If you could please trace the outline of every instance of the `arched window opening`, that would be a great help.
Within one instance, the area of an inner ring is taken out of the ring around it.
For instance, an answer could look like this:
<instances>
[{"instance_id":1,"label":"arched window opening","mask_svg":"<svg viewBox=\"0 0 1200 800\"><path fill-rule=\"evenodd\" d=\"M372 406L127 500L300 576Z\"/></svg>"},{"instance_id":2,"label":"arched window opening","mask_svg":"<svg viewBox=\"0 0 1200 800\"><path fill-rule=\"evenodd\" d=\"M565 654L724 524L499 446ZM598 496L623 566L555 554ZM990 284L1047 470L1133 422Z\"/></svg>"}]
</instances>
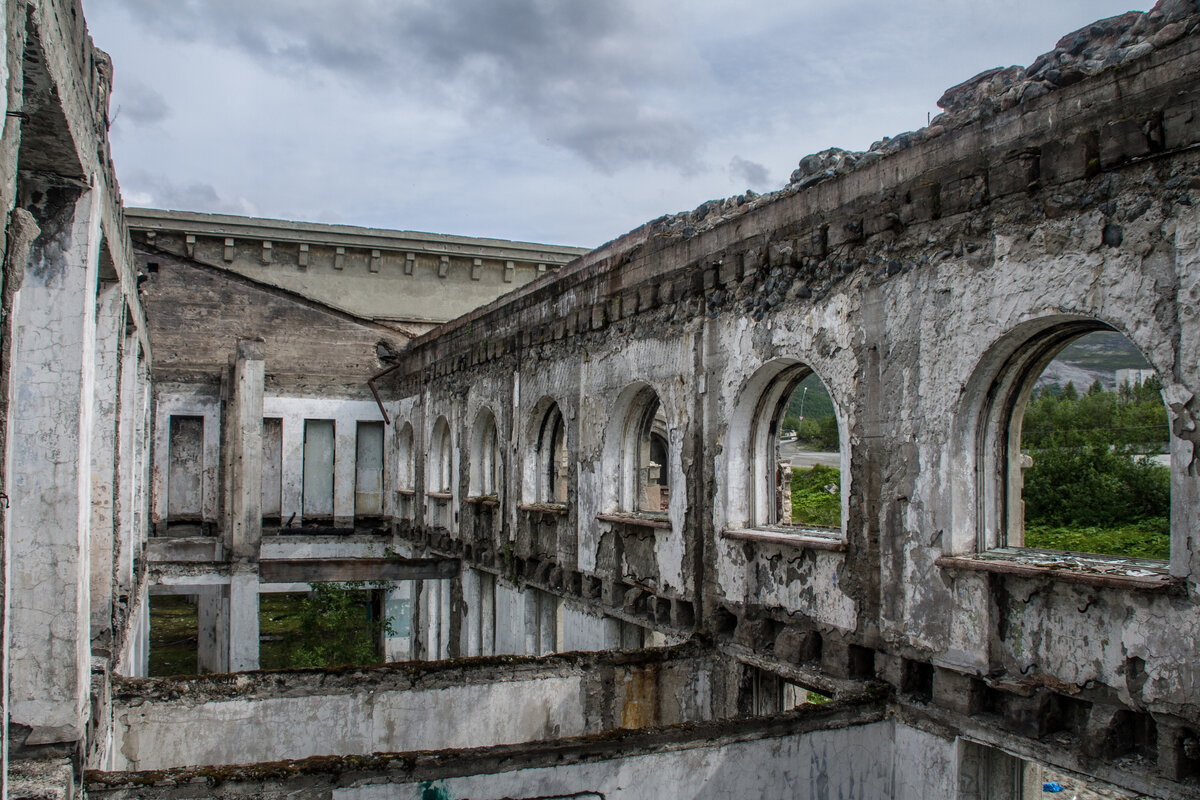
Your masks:
<instances>
[{"instance_id":1,"label":"arched window opening","mask_svg":"<svg viewBox=\"0 0 1200 800\"><path fill-rule=\"evenodd\" d=\"M1122 334L1098 323L1077 323L1059 327L1014 356L998 384L1008 390L999 411L1005 428L997 438L1000 481L995 546L1022 547L1081 554L1164 560L1170 556L1170 429L1157 375L1138 349Z\"/></svg>"},{"instance_id":2,"label":"arched window opening","mask_svg":"<svg viewBox=\"0 0 1200 800\"><path fill-rule=\"evenodd\" d=\"M439 417L434 426L429 455L429 468L427 476L427 491L436 494L450 494L452 490L452 452L451 435L449 425L445 417Z\"/></svg>"},{"instance_id":3,"label":"arched window opening","mask_svg":"<svg viewBox=\"0 0 1200 800\"><path fill-rule=\"evenodd\" d=\"M752 465L754 475L752 521L757 526L820 533L841 533L844 501L840 423L832 399L823 383L807 365L796 364L783 370L770 382L759 403L754 423Z\"/></svg>"},{"instance_id":4,"label":"arched window opening","mask_svg":"<svg viewBox=\"0 0 1200 800\"><path fill-rule=\"evenodd\" d=\"M486 408L479 412L473 427L469 487L470 496L475 497L497 498L501 481L501 463L498 433L494 415Z\"/></svg>"},{"instance_id":5,"label":"arched window opening","mask_svg":"<svg viewBox=\"0 0 1200 800\"><path fill-rule=\"evenodd\" d=\"M414 450L413 445L413 429L411 423L405 422L399 429L397 436L397 488L402 491L412 492L415 485Z\"/></svg>"},{"instance_id":6,"label":"arched window opening","mask_svg":"<svg viewBox=\"0 0 1200 800\"><path fill-rule=\"evenodd\" d=\"M661 515L668 511L670 498L670 472L668 434L665 414L657 394L651 389L645 388L637 396L631 406L623 431L621 474L622 481L620 502L621 510Z\"/></svg>"},{"instance_id":7,"label":"arched window opening","mask_svg":"<svg viewBox=\"0 0 1200 800\"><path fill-rule=\"evenodd\" d=\"M557 404L552 404L543 417L539 430L537 444L537 501L542 503L563 504L567 503L567 485L568 465L565 421Z\"/></svg>"}]
</instances>

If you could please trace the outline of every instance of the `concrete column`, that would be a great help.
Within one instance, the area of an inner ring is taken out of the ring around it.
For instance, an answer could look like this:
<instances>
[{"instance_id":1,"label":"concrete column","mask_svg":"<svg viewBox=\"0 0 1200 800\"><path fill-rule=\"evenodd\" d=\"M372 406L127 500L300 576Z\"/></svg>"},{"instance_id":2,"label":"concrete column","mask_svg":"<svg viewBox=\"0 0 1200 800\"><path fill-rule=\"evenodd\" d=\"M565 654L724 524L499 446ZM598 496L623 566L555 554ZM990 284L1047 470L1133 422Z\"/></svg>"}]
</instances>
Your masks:
<instances>
[{"instance_id":1,"label":"concrete column","mask_svg":"<svg viewBox=\"0 0 1200 800\"><path fill-rule=\"evenodd\" d=\"M405 661L414 659L413 644L412 592L413 582L406 581L397 584L385 592L384 609L392 628L392 634L384 637L384 656L386 661Z\"/></svg>"},{"instance_id":2,"label":"concrete column","mask_svg":"<svg viewBox=\"0 0 1200 800\"><path fill-rule=\"evenodd\" d=\"M262 531L261 485L262 475L262 424L265 363L260 342L241 341L238 347L231 375L230 404L224 419L229 428L223 438L229 450L226 458L227 518L230 529L229 540L234 565L228 592L228 670L233 671L257 669L259 665L259 599L258 562Z\"/></svg>"},{"instance_id":3,"label":"concrete column","mask_svg":"<svg viewBox=\"0 0 1200 800\"><path fill-rule=\"evenodd\" d=\"M256 570L234 571L228 590L229 646L228 667L231 672L259 669L259 582Z\"/></svg>"},{"instance_id":4,"label":"concrete column","mask_svg":"<svg viewBox=\"0 0 1200 800\"><path fill-rule=\"evenodd\" d=\"M354 523L354 500L356 456L357 420L351 417L341 416L335 419L334 476L334 525L341 527L351 527Z\"/></svg>"},{"instance_id":5,"label":"concrete column","mask_svg":"<svg viewBox=\"0 0 1200 800\"><path fill-rule=\"evenodd\" d=\"M23 282L13 302L6 486L12 503L6 521L10 571L10 737L29 745L74 742L83 738L90 684L89 562L91 430L92 426L96 281L101 242L99 193L48 185L37 187L38 206L31 209L43 231L32 247Z\"/></svg>"},{"instance_id":6,"label":"concrete column","mask_svg":"<svg viewBox=\"0 0 1200 800\"><path fill-rule=\"evenodd\" d=\"M136 677L145 677L149 675L150 638L151 626L149 610L149 592L144 592L143 597L143 602L138 610L140 617L140 622L137 629L137 638L139 653L136 662Z\"/></svg>"},{"instance_id":7,"label":"concrete column","mask_svg":"<svg viewBox=\"0 0 1200 800\"><path fill-rule=\"evenodd\" d=\"M523 620L524 644L522 654L535 656L539 654L540 638L538 631L540 615L537 590L529 588L520 593L523 600L524 615Z\"/></svg>"},{"instance_id":8,"label":"concrete column","mask_svg":"<svg viewBox=\"0 0 1200 800\"><path fill-rule=\"evenodd\" d=\"M231 544L233 558L258 561L262 532L262 439L263 397L265 366L261 342L239 341L233 376L233 400L231 414L226 417L233 427L229 441L231 451L228 463L231 473L229 505L232 535Z\"/></svg>"},{"instance_id":9,"label":"concrete column","mask_svg":"<svg viewBox=\"0 0 1200 800\"><path fill-rule=\"evenodd\" d=\"M539 622L538 626L539 636L539 642L538 655L546 655L557 651L559 608L559 598L547 593L539 592Z\"/></svg>"},{"instance_id":10,"label":"concrete column","mask_svg":"<svg viewBox=\"0 0 1200 800\"><path fill-rule=\"evenodd\" d=\"M603 631L603 640L599 649L621 649L623 644L622 639L622 626L621 621L611 617L604 617L602 621Z\"/></svg>"},{"instance_id":11,"label":"concrete column","mask_svg":"<svg viewBox=\"0 0 1200 800\"><path fill-rule=\"evenodd\" d=\"M91 637L93 644L107 649L111 640L114 555L118 399L120 380L120 358L126 318L124 299L119 283L108 283L100 288L96 305L95 385L91 447L91 554L90 575Z\"/></svg>"},{"instance_id":12,"label":"concrete column","mask_svg":"<svg viewBox=\"0 0 1200 800\"><path fill-rule=\"evenodd\" d=\"M198 658L197 665L199 673L224 673L229 671L229 656L230 652L228 595L222 587L209 587L198 593Z\"/></svg>"},{"instance_id":13,"label":"concrete column","mask_svg":"<svg viewBox=\"0 0 1200 800\"><path fill-rule=\"evenodd\" d=\"M478 573L480 577L480 602L481 636L480 655L492 655L496 654L495 631L496 624L495 591L495 577L488 573Z\"/></svg>"},{"instance_id":14,"label":"concrete column","mask_svg":"<svg viewBox=\"0 0 1200 800\"><path fill-rule=\"evenodd\" d=\"M138 401L137 396L137 376L140 346L136 331L126 333L120 364L119 414L117 436L116 515L115 572L118 593L127 597L132 590L135 517L135 502L138 462L134 449Z\"/></svg>"},{"instance_id":15,"label":"concrete column","mask_svg":"<svg viewBox=\"0 0 1200 800\"><path fill-rule=\"evenodd\" d=\"M124 639L120 644L120 653L114 665L114 673L126 677L143 677L148 673L149 639L150 628L149 605L149 592L143 586L140 592L129 600L125 622Z\"/></svg>"},{"instance_id":16,"label":"concrete column","mask_svg":"<svg viewBox=\"0 0 1200 800\"><path fill-rule=\"evenodd\" d=\"M451 657L450 643L451 621L451 580L440 580L432 583L439 595L439 659L446 659Z\"/></svg>"},{"instance_id":17,"label":"concrete column","mask_svg":"<svg viewBox=\"0 0 1200 800\"><path fill-rule=\"evenodd\" d=\"M221 415L218 401L216 408L205 411L204 416L202 445L203 449L202 478L202 517L204 522L213 524L217 528L220 524L219 472L220 456L220 435Z\"/></svg>"},{"instance_id":18,"label":"concrete column","mask_svg":"<svg viewBox=\"0 0 1200 800\"><path fill-rule=\"evenodd\" d=\"M479 572L465 567L460 575L463 603L463 616L461 650L462 656L476 656L481 654L481 628L482 628Z\"/></svg>"},{"instance_id":19,"label":"concrete column","mask_svg":"<svg viewBox=\"0 0 1200 800\"><path fill-rule=\"evenodd\" d=\"M282 469L281 492L281 523L286 526L291 519L293 525L298 526L302 523L302 489L304 418L299 414L292 413L282 415Z\"/></svg>"},{"instance_id":20,"label":"concrete column","mask_svg":"<svg viewBox=\"0 0 1200 800\"><path fill-rule=\"evenodd\" d=\"M133 455L135 470L134 494L133 503L134 511L131 554L132 563L138 561L142 556L149 532L150 441L151 387L148 364L139 356L135 379L136 405L135 411L134 450ZM131 575L134 570L131 562Z\"/></svg>"},{"instance_id":21,"label":"concrete column","mask_svg":"<svg viewBox=\"0 0 1200 800\"><path fill-rule=\"evenodd\" d=\"M420 651L423 660L437 660L440 652L439 631L438 621L440 617L438 606L440 595L437 591L435 581L427 580L420 583L419 607L420 615L420 628L418 636L422 646Z\"/></svg>"}]
</instances>

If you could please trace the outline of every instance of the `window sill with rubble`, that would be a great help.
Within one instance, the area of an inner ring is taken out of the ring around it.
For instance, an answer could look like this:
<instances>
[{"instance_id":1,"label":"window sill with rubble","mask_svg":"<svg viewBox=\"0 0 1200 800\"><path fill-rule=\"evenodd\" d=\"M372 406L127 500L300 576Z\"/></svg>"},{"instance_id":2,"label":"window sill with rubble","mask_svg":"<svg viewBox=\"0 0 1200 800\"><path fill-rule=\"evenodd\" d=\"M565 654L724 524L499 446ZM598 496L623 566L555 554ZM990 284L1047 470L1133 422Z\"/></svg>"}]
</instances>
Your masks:
<instances>
[{"instance_id":1,"label":"window sill with rubble","mask_svg":"<svg viewBox=\"0 0 1200 800\"><path fill-rule=\"evenodd\" d=\"M749 529L731 529L723 532L723 538L779 545L796 548L837 552L844 552L847 546L840 531L812 526L771 526Z\"/></svg>"},{"instance_id":2,"label":"window sill with rubble","mask_svg":"<svg viewBox=\"0 0 1200 800\"><path fill-rule=\"evenodd\" d=\"M498 507L501 503L496 495L479 495L477 496L470 496L466 498L465 502L472 504L488 507Z\"/></svg>"},{"instance_id":3,"label":"window sill with rubble","mask_svg":"<svg viewBox=\"0 0 1200 800\"><path fill-rule=\"evenodd\" d=\"M549 514L564 515L568 514L568 507L566 504L554 503L531 503L518 506L519 510L525 512Z\"/></svg>"},{"instance_id":4,"label":"window sill with rubble","mask_svg":"<svg viewBox=\"0 0 1200 800\"><path fill-rule=\"evenodd\" d=\"M619 513L597 514L596 519L600 521L638 527L668 531L672 530L672 525L668 517L663 514L617 512Z\"/></svg>"},{"instance_id":5,"label":"window sill with rubble","mask_svg":"<svg viewBox=\"0 0 1200 800\"><path fill-rule=\"evenodd\" d=\"M951 570L986 572L1032 578L1044 577L1061 582L1110 588L1150 591L1172 591L1181 583L1168 574L1168 563L1161 561L1095 554L1083 554L1031 548L999 548L980 553L964 556L941 556L935 562L937 566Z\"/></svg>"}]
</instances>

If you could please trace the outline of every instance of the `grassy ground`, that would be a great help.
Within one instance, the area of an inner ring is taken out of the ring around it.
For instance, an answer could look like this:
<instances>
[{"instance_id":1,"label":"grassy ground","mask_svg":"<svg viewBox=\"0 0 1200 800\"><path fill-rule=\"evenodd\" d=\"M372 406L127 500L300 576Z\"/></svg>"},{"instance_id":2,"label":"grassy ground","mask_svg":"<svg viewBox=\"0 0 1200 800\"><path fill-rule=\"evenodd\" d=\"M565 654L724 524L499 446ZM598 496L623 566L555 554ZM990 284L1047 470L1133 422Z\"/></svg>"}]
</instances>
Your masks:
<instances>
[{"instance_id":1,"label":"grassy ground","mask_svg":"<svg viewBox=\"0 0 1200 800\"><path fill-rule=\"evenodd\" d=\"M300 614L300 604L307 595L303 593L265 593L260 595L259 608L260 640L260 667L264 669L284 669L292 666L291 655L301 635Z\"/></svg>"},{"instance_id":2,"label":"grassy ground","mask_svg":"<svg viewBox=\"0 0 1200 800\"><path fill-rule=\"evenodd\" d=\"M809 468L793 468L792 492L792 524L804 524L836 528L841 528L841 510L840 469L819 465Z\"/></svg>"},{"instance_id":3,"label":"grassy ground","mask_svg":"<svg viewBox=\"0 0 1200 800\"><path fill-rule=\"evenodd\" d=\"M150 616L151 621L149 674L155 677L197 674L198 626L197 605L188 602L187 596L153 596L151 600ZM295 667L295 652L302 638L300 607L306 594L265 593L260 595L259 610L260 638L260 667L264 669L283 669ZM360 631L347 630L347 636L361 635ZM361 627L366 628L365 619Z\"/></svg>"},{"instance_id":4,"label":"grassy ground","mask_svg":"<svg viewBox=\"0 0 1200 800\"><path fill-rule=\"evenodd\" d=\"M185 596L151 596L150 601L151 632L150 638L149 676L162 676L195 674L197 670L197 639L198 621L196 605L188 603Z\"/></svg>"},{"instance_id":5,"label":"grassy ground","mask_svg":"<svg viewBox=\"0 0 1200 800\"><path fill-rule=\"evenodd\" d=\"M1026 524L1025 535L1025 546L1029 547L1108 555L1155 559L1169 559L1170 540L1168 519L1155 518L1114 528L1083 527L1079 526L1061 527Z\"/></svg>"}]
</instances>

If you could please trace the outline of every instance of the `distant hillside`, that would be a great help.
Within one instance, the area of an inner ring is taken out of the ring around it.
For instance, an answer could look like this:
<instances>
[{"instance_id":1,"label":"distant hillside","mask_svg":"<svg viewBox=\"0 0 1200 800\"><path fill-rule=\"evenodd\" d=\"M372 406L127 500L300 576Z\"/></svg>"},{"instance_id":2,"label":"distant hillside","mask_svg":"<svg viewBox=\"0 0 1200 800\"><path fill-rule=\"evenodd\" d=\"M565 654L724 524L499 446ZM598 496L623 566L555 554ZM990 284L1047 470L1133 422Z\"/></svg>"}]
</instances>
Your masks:
<instances>
[{"instance_id":1,"label":"distant hillside","mask_svg":"<svg viewBox=\"0 0 1200 800\"><path fill-rule=\"evenodd\" d=\"M1067 346L1047 367L1035 384L1038 388L1054 385L1064 386L1071 381L1079 391L1085 391L1094 381L1099 380L1104 388L1110 390L1115 389L1115 373L1118 369L1150 367L1139 350L1123 335L1114 331L1089 333ZM797 386L788 403L787 415L797 417L803 416L811 420L834 414L832 401L820 379L812 373Z\"/></svg>"},{"instance_id":2,"label":"distant hillside","mask_svg":"<svg viewBox=\"0 0 1200 800\"><path fill-rule=\"evenodd\" d=\"M1123 335L1114 331L1089 333L1069 345L1051 362L1035 384L1039 388L1052 385L1062 386L1071 381L1079 391L1085 391L1094 381L1099 380L1105 389L1115 389L1115 370L1129 368L1149 368L1148 364L1138 349Z\"/></svg>"},{"instance_id":3,"label":"distant hillside","mask_svg":"<svg viewBox=\"0 0 1200 800\"><path fill-rule=\"evenodd\" d=\"M834 415L832 400L820 379L815 374L811 374L797 386L788 403L787 416L802 417L813 419Z\"/></svg>"}]
</instances>

